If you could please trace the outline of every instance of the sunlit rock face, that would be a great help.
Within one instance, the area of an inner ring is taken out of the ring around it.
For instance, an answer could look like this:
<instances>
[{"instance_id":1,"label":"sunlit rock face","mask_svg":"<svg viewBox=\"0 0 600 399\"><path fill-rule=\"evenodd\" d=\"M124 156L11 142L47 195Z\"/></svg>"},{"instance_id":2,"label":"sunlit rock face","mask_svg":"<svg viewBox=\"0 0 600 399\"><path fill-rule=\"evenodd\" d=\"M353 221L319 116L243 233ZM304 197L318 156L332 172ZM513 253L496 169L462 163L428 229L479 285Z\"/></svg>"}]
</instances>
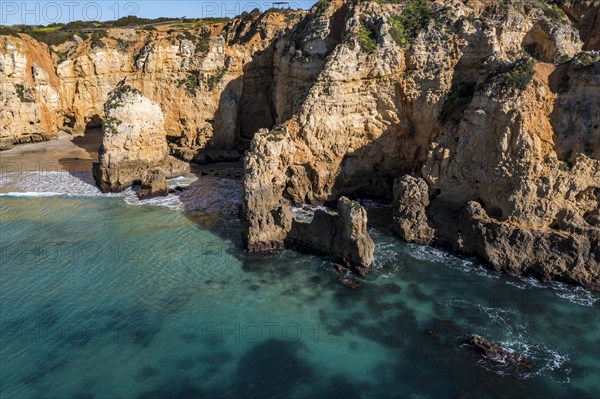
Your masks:
<instances>
[{"instance_id":1,"label":"sunlit rock face","mask_svg":"<svg viewBox=\"0 0 600 399\"><path fill-rule=\"evenodd\" d=\"M88 126L112 120L106 105L117 85L126 84L142 96L129 98L121 113L141 101L145 112L131 112L143 116L137 142L141 155L139 171L121 180L111 175L111 158L128 157L119 140L134 133L123 128L114 138L107 137L96 175L100 186L107 190L124 188L170 157L201 163L244 158L242 232L249 250L282 249L290 239L295 221L290 207L306 203L335 205L343 195L351 199L368 197L393 202L392 230L408 241L442 246L469 255L477 255L498 269L579 283L591 288L599 288L600 170L600 69L597 36L598 1L566 2L559 7L535 0L504 3L480 0L458 1L412 1L398 4L364 1L322 1L308 12L275 12L241 17L228 22L184 30L160 31L111 30L103 37L70 42L52 50L24 35L0 36L0 78L3 82L0 136L2 149L21 142L50 139L60 130L79 135ZM160 175L145 185L160 193ZM156 139L157 147L147 151L140 149Z\"/></svg>"}]
</instances>

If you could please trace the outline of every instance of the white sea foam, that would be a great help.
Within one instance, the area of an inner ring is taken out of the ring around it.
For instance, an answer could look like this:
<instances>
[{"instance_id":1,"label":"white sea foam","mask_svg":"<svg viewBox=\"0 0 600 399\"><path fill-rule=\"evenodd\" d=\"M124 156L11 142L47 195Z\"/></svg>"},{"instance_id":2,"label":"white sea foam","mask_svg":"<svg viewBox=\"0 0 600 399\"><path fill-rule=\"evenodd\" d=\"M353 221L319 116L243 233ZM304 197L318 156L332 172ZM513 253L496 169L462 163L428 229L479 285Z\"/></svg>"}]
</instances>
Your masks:
<instances>
[{"instance_id":1,"label":"white sea foam","mask_svg":"<svg viewBox=\"0 0 600 399\"><path fill-rule=\"evenodd\" d=\"M554 293L561 298L569 301L576 304L584 306L593 306L598 299L598 295L587 290L581 287L577 286L568 285L560 282L553 282L550 286Z\"/></svg>"},{"instance_id":2,"label":"white sea foam","mask_svg":"<svg viewBox=\"0 0 600 399\"><path fill-rule=\"evenodd\" d=\"M48 197L61 196L65 194L54 192L7 192L5 193L0 193L0 196L9 197Z\"/></svg>"},{"instance_id":3,"label":"white sea foam","mask_svg":"<svg viewBox=\"0 0 600 399\"><path fill-rule=\"evenodd\" d=\"M135 189L129 188L120 193L112 193L104 194L95 185L92 174L90 171L74 174L63 172L32 172L5 174L0 182L0 196L21 197L52 197L56 196L105 197L113 197L122 198L125 203L132 206L144 205L165 207L176 210L225 211L236 214L241 200L239 181L212 177L203 177L201 181L196 176L184 176L168 180L168 188L184 187L188 189L180 192L172 193L165 197L159 197L139 201Z\"/></svg>"},{"instance_id":4,"label":"white sea foam","mask_svg":"<svg viewBox=\"0 0 600 399\"><path fill-rule=\"evenodd\" d=\"M17 193L24 193L20 196L54 196L58 195L87 196L94 196L101 195L101 191L95 186L91 172L85 172L74 174L66 172L26 172L22 173L6 173L0 183L0 194L5 195L17 196Z\"/></svg>"},{"instance_id":5,"label":"white sea foam","mask_svg":"<svg viewBox=\"0 0 600 399\"><path fill-rule=\"evenodd\" d=\"M583 306L593 306L595 302L599 299L598 295L579 286L571 285L559 282L553 282L550 284L546 284L533 277L520 277L516 280L507 280L506 283L523 290L534 289L550 289L559 297L575 304Z\"/></svg>"},{"instance_id":6,"label":"white sea foam","mask_svg":"<svg viewBox=\"0 0 600 399\"><path fill-rule=\"evenodd\" d=\"M499 341L499 344L510 351L518 353L535 361L536 367L531 371L523 371L519 373L519 377L527 379L543 374L547 375L554 380L558 382L569 382L569 377L570 369L564 369L560 375L562 377L556 377L556 374L548 374L549 372L561 369L569 359L569 355L560 353L558 350L540 342L528 342L521 338L516 340Z\"/></svg>"},{"instance_id":7,"label":"white sea foam","mask_svg":"<svg viewBox=\"0 0 600 399\"><path fill-rule=\"evenodd\" d=\"M476 260L472 258L465 258L454 255L450 253L433 247L414 244L408 244L409 249L408 254L414 258L425 261L445 265L445 266L460 270L466 273L474 273L484 277L497 279L500 278L500 274L486 268Z\"/></svg>"}]
</instances>

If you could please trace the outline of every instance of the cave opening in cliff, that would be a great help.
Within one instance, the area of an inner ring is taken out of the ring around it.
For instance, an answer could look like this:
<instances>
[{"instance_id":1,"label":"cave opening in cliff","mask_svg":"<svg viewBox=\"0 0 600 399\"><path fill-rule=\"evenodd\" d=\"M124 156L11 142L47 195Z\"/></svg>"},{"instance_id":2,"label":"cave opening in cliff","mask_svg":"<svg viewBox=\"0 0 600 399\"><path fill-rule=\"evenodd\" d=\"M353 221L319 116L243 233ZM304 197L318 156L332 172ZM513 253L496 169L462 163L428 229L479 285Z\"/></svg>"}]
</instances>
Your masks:
<instances>
[{"instance_id":1,"label":"cave opening in cliff","mask_svg":"<svg viewBox=\"0 0 600 399\"><path fill-rule=\"evenodd\" d=\"M97 159L97 154L103 138L103 119L98 115L94 115L91 117L86 119L86 126L83 135L79 136L73 138L73 143L88 152L92 158Z\"/></svg>"}]
</instances>

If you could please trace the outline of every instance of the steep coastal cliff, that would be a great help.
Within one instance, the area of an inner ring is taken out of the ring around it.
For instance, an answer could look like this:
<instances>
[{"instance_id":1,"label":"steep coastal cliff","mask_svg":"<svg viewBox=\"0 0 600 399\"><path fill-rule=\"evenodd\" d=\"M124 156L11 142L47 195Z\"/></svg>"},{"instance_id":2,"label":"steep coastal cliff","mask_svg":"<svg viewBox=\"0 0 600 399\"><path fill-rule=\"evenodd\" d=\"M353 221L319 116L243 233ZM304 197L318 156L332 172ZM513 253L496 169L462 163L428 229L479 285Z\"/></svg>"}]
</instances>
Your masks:
<instances>
[{"instance_id":1,"label":"steep coastal cliff","mask_svg":"<svg viewBox=\"0 0 600 399\"><path fill-rule=\"evenodd\" d=\"M341 197L368 197L391 202L395 211L391 228L407 241L440 246L468 255L476 255L498 269L577 283L592 289L600 289L600 104L599 1L466 1L321 1L309 12L271 12L189 30L166 32L109 31L107 37L71 44L64 60L29 37L0 36L0 75L4 84L1 133L2 146L51 138L58 129L80 134L86 126L106 119L105 103L116 86L123 81L161 109L164 118L162 131L169 155L186 161L205 162L234 159L245 151L242 229L249 250L264 250L299 244L298 230L313 234L311 227L296 225L292 205L334 203ZM371 266L373 249L365 224L366 218L344 218L355 250L336 253L362 270ZM105 189L119 189L135 180L112 184L108 178ZM104 158L111 151L106 134ZM314 241L304 240L300 244L319 247ZM335 253L340 244L325 249Z\"/></svg>"}]
</instances>

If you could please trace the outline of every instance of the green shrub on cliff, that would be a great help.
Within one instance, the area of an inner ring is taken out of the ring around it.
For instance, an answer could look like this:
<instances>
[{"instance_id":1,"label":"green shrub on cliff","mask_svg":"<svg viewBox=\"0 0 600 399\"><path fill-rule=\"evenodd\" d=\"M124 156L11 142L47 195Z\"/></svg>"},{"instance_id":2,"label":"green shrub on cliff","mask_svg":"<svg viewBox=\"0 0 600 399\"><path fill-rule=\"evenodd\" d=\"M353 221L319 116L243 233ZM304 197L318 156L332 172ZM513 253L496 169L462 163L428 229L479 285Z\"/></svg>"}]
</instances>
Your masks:
<instances>
[{"instance_id":1,"label":"green shrub on cliff","mask_svg":"<svg viewBox=\"0 0 600 399\"><path fill-rule=\"evenodd\" d=\"M126 94L130 93L141 94L138 90L122 82L117 85L113 91L109 93L108 100L105 104L105 111L118 108L123 105L123 98Z\"/></svg>"},{"instance_id":2,"label":"green shrub on cliff","mask_svg":"<svg viewBox=\"0 0 600 399\"><path fill-rule=\"evenodd\" d=\"M20 84L15 84L15 87L17 95L22 103L31 103L35 102L35 99L32 91L30 88L26 88L24 85Z\"/></svg>"},{"instance_id":3,"label":"green shrub on cliff","mask_svg":"<svg viewBox=\"0 0 600 399\"><path fill-rule=\"evenodd\" d=\"M199 88L201 80L199 71L191 71L185 78L178 80L178 87L184 86L187 90L190 95L195 96L198 88Z\"/></svg>"},{"instance_id":4,"label":"green shrub on cliff","mask_svg":"<svg viewBox=\"0 0 600 399\"><path fill-rule=\"evenodd\" d=\"M364 52L370 53L374 52L377 48L377 44L376 33L370 28L363 23L360 30L358 39L361 47Z\"/></svg>"},{"instance_id":5,"label":"green shrub on cliff","mask_svg":"<svg viewBox=\"0 0 600 399\"><path fill-rule=\"evenodd\" d=\"M574 58L575 63L576 67L583 68L589 67L599 62L600 62L600 52L579 52Z\"/></svg>"},{"instance_id":6,"label":"green shrub on cliff","mask_svg":"<svg viewBox=\"0 0 600 399\"><path fill-rule=\"evenodd\" d=\"M331 4L331 1L329 0L320 0L315 4L316 8L316 15L321 15L327 11Z\"/></svg>"},{"instance_id":7,"label":"green shrub on cliff","mask_svg":"<svg viewBox=\"0 0 600 399\"><path fill-rule=\"evenodd\" d=\"M9 27L1 26L0 27L0 36L11 36L19 38L20 37L17 31Z\"/></svg>"},{"instance_id":8,"label":"green shrub on cliff","mask_svg":"<svg viewBox=\"0 0 600 399\"><path fill-rule=\"evenodd\" d=\"M529 84L533 78L535 73L535 69L536 61L531 58L524 58L515 64L514 68L500 75L503 81L506 86L513 89L522 90L526 89Z\"/></svg>"},{"instance_id":9,"label":"green shrub on cliff","mask_svg":"<svg viewBox=\"0 0 600 399\"><path fill-rule=\"evenodd\" d=\"M211 33L207 32L205 33L201 33L197 38L195 42L195 54L207 54L210 49L210 34Z\"/></svg>"},{"instance_id":10,"label":"green shrub on cliff","mask_svg":"<svg viewBox=\"0 0 600 399\"><path fill-rule=\"evenodd\" d=\"M345 196L342 200L344 204L354 210L359 210L362 208L359 202L354 200L352 200L346 197Z\"/></svg>"},{"instance_id":11,"label":"green shrub on cliff","mask_svg":"<svg viewBox=\"0 0 600 399\"><path fill-rule=\"evenodd\" d=\"M118 126L122 124L122 121L119 120L113 117L106 117L103 122L103 125L104 131L110 134L115 134L119 131L117 130Z\"/></svg>"},{"instance_id":12,"label":"green shrub on cliff","mask_svg":"<svg viewBox=\"0 0 600 399\"><path fill-rule=\"evenodd\" d=\"M427 0L409 0L404 2L407 4L400 16L391 16L390 21L391 25L390 34L398 45L403 46L407 44L418 35L419 31L426 28L433 16L433 12L429 9Z\"/></svg>"},{"instance_id":13,"label":"green shrub on cliff","mask_svg":"<svg viewBox=\"0 0 600 399\"><path fill-rule=\"evenodd\" d=\"M547 0L532 0L533 4L543 11L544 15L549 18L556 21L567 24L569 23L569 18L562 9L558 5L564 4L564 1L556 0L557 1Z\"/></svg>"},{"instance_id":14,"label":"green shrub on cliff","mask_svg":"<svg viewBox=\"0 0 600 399\"><path fill-rule=\"evenodd\" d=\"M227 67L220 67L215 74L211 75L206 78L206 84L209 90L212 91L222 80L224 76L227 71Z\"/></svg>"}]
</instances>

